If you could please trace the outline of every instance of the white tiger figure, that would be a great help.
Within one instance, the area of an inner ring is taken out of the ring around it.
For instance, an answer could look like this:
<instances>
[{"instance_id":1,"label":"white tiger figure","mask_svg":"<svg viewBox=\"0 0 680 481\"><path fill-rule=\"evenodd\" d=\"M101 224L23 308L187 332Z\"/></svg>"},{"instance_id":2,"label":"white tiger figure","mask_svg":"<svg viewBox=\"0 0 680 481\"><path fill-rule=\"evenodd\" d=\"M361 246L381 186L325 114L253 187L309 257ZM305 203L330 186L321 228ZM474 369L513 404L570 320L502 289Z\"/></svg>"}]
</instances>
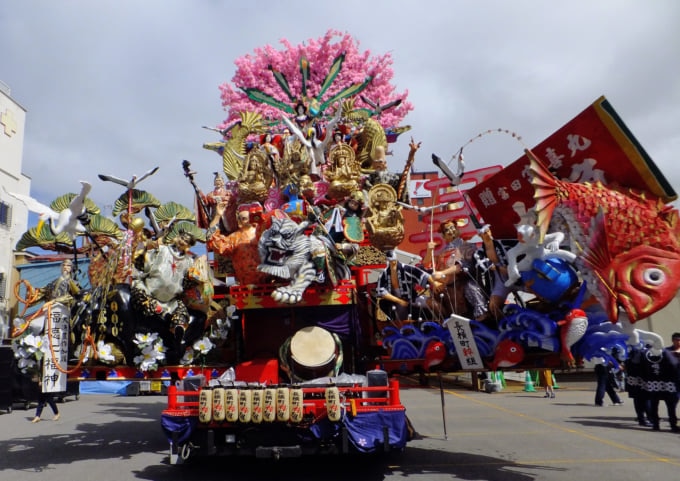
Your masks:
<instances>
[{"instance_id":1,"label":"white tiger figure","mask_svg":"<svg viewBox=\"0 0 680 481\"><path fill-rule=\"evenodd\" d=\"M350 277L349 269L344 264L336 262L337 254L334 244L327 238L315 235L304 235L309 223L305 221L299 224L288 218L274 218L272 220L271 227L262 233L258 243L258 250L261 262L258 266L258 271L283 279L292 280L289 285L277 287L271 295L276 301L294 304L301 300L305 290L313 281L324 282L325 277L323 273L324 268L328 268L331 275L331 280L339 278L346 279Z\"/></svg>"}]
</instances>

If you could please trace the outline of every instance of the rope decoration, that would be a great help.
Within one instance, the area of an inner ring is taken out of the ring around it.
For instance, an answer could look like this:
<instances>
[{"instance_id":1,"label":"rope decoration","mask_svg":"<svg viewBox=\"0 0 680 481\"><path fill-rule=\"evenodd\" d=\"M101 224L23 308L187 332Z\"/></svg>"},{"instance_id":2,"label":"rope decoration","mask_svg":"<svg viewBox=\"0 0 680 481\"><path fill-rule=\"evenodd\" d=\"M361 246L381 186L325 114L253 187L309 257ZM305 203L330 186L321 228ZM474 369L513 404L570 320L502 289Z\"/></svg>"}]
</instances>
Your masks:
<instances>
[{"instance_id":1,"label":"rope decoration","mask_svg":"<svg viewBox=\"0 0 680 481\"><path fill-rule=\"evenodd\" d=\"M28 308L38 300L40 296L40 290L33 287L28 280L23 279L15 284L14 293L18 301L25 305L24 306L19 317L23 319ZM51 332L52 326L51 313L52 307L55 301L47 301L44 305L25 320L24 324L20 327L14 326L11 332L11 339L19 337L29 328L31 321L42 315L45 315L47 326L47 333ZM93 356L94 360L98 358L98 354L94 340L90 332L90 328L88 325L83 341L83 346L77 364L70 370L62 368L59 363L55 363L56 369L62 373L67 375L77 371L82 365L89 346L92 348ZM47 336L49 348L53 359L56 359L53 342L51 336ZM26 292L26 296L22 298L20 290L21 285L24 285Z\"/></svg>"},{"instance_id":2,"label":"rope decoration","mask_svg":"<svg viewBox=\"0 0 680 481\"><path fill-rule=\"evenodd\" d=\"M452 157L452 161L460 157L463 153L463 149L477 140L485 136L490 134L501 133L507 134L518 141L522 145L524 149L528 149L528 146L523 142L522 137L518 134L514 132L507 129L497 128L499 129L489 129L485 131L478 133L475 137L471 138L459 148L459 149Z\"/></svg>"}]
</instances>

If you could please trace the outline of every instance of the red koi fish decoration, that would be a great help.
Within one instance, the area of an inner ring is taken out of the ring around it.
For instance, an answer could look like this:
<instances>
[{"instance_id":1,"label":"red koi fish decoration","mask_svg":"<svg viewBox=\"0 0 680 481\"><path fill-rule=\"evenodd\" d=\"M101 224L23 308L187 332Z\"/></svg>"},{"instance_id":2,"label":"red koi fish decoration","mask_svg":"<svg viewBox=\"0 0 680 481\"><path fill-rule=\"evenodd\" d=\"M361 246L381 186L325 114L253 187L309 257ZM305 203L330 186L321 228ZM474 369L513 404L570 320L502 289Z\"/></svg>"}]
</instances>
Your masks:
<instances>
[{"instance_id":1,"label":"red koi fish decoration","mask_svg":"<svg viewBox=\"0 0 680 481\"><path fill-rule=\"evenodd\" d=\"M525 352L522 346L516 342L510 339L502 339L496 346L494 352L494 359L491 361L490 366L492 370L496 370L499 368L505 368L515 366L524 360Z\"/></svg>"},{"instance_id":2,"label":"red koi fish decoration","mask_svg":"<svg viewBox=\"0 0 680 481\"><path fill-rule=\"evenodd\" d=\"M600 183L572 183L559 180L541 163L531 151L525 150L530 162L537 220L541 238L547 233L551 220L569 232L574 253L578 255L576 264L588 285L589 290L605 308L610 320L616 322L622 307L632 324L660 310L672 300L680 287L680 253L678 211L659 200L648 200L643 193L627 193L609 188Z\"/></svg>"}]
</instances>

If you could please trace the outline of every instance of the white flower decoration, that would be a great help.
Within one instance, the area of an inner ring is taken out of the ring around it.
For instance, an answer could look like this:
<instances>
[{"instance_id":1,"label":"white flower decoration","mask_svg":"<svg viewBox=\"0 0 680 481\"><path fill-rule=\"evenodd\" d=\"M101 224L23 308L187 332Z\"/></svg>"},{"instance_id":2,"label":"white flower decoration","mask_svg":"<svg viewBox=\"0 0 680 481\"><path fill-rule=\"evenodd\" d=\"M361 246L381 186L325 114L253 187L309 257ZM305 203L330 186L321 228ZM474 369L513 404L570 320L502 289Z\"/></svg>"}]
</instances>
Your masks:
<instances>
[{"instance_id":1,"label":"white flower decoration","mask_svg":"<svg viewBox=\"0 0 680 481\"><path fill-rule=\"evenodd\" d=\"M110 344L106 344L103 340L99 340L97 344L97 353L100 360L104 362L107 361L115 361L115 358L112 353L112 348Z\"/></svg>"},{"instance_id":2,"label":"white flower decoration","mask_svg":"<svg viewBox=\"0 0 680 481\"><path fill-rule=\"evenodd\" d=\"M194 352L193 348L189 347L190 348L187 348L180 362L181 365L189 365L193 363L194 359Z\"/></svg>"},{"instance_id":3,"label":"white flower decoration","mask_svg":"<svg viewBox=\"0 0 680 481\"><path fill-rule=\"evenodd\" d=\"M195 351L199 351L201 355L205 355L215 346L208 337L204 337L193 344L193 348Z\"/></svg>"},{"instance_id":4,"label":"white flower decoration","mask_svg":"<svg viewBox=\"0 0 680 481\"><path fill-rule=\"evenodd\" d=\"M158 337L158 333L137 333L133 342L138 345L149 344L153 343Z\"/></svg>"},{"instance_id":5,"label":"white flower decoration","mask_svg":"<svg viewBox=\"0 0 680 481\"><path fill-rule=\"evenodd\" d=\"M161 360L165 359L165 355L166 349L164 345L163 344L162 340L159 340L159 341L153 344L152 348L154 352L156 360Z\"/></svg>"},{"instance_id":6,"label":"white flower decoration","mask_svg":"<svg viewBox=\"0 0 680 481\"><path fill-rule=\"evenodd\" d=\"M32 358L28 357L30 358L20 358L17 363L18 366L20 370L24 373L26 373L28 369L30 369L37 366L37 362Z\"/></svg>"},{"instance_id":7,"label":"white flower decoration","mask_svg":"<svg viewBox=\"0 0 680 481\"><path fill-rule=\"evenodd\" d=\"M82 362L85 363L89 360L92 354L92 348L89 344L85 350L85 353L83 357ZM79 359L83 350L83 344L79 344L74 351L74 353L75 357Z\"/></svg>"},{"instance_id":8,"label":"white flower decoration","mask_svg":"<svg viewBox=\"0 0 680 481\"><path fill-rule=\"evenodd\" d=\"M148 348L143 350L141 355L136 356L133 361L137 366L138 364L139 369L143 371L154 370L158 367L155 356L155 352L152 348Z\"/></svg>"},{"instance_id":9,"label":"white flower decoration","mask_svg":"<svg viewBox=\"0 0 680 481\"><path fill-rule=\"evenodd\" d=\"M32 354L33 353L40 351L44 352L45 344L45 339L41 336L36 336L32 334L28 334L23 340L22 342L28 352Z\"/></svg>"}]
</instances>

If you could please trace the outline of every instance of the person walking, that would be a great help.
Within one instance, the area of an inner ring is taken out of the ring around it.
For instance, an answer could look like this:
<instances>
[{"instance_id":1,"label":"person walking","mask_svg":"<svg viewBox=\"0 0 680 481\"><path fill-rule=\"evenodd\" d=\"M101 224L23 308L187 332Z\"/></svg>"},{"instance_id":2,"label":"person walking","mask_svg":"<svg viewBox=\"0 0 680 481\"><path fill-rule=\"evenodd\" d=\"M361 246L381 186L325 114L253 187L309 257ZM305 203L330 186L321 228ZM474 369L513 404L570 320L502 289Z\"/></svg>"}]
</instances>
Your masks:
<instances>
[{"instance_id":1,"label":"person walking","mask_svg":"<svg viewBox=\"0 0 680 481\"><path fill-rule=\"evenodd\" d=\"M666 405L669 423L672 431L678 432L676 409L678 392L678 361L668 348L659 350L650 348L645 351L644 359L643 384L647 390L650 404L649 419L652 424L652 429L656 431L660 430L659 404L662 400Z\"/></svg>"},{"instance_id":2,"label":"person walking","mask_svg":"<svg viewBox=\"0 0 680 481\"><path fill-rule=\"evenodd\" d=\"M543 369L541 372L541 382L545 388L545 393L544 398L555 398L554 385L552 371L551 369Z\"/></svg>"},{"instance_id":3,"label":"person walking","mask_svg":"<svg viewBox=\"0 0 680 481\"><path fill-rule=\"evenodd\" d=\"M36 410L35 416L31 422L36 423L41 421L41 415L45 405L49 405L52 410L54 414L53 420L56 421L60 419L60 414L55 401L53 397L52 393L41 392L39 397L38 404Z\"/></svg>"},{"instance_id":4,"label":"person walking","mask_svg":"<svg viewBox=\"0 0 680 481\"><path fill-rule=\"evenodd\" d=\"M675 380L676 392L669 395L664 399L666 403L669 421L672 432L680 432L680 428L677 423L677 407L680 396L680 332L676 332L672 334L672 345L665 348L665 350L669 355L669 359L675 374L674 376Z\"/></svg>"},{"instance_id":5,"label":"person walking","mask_svg":"<svg viewBox=\"0 0 680 481\"><path fill-rule=\"evenodd\" d=\"M613 368L613 363L607 361L602 357L597 357L592 360L595 362L594 370L596 375L597 383L595 398L595 405L600 407L603 406L605 392L609 397L613 405L618 406L623 405L623 401L620 398L617 392Z\"/></svg>"},{"instance_id":6,"label":"person walking","mask_svg":"<svg viewBox=\"0 0 680 481\"><path fill-rule=\"evenodd\" d=\"M626 374L625 378L627 395L633 400L633 404L636 415L636 420L640 426L647 427L652 426L649 415L650 409L650 404L648 392L644 387L645 385L643 380L644 368L644 356L645 352L642 346L631 346L625 361L625 370Z\"/></svg>"}]
</instances>

